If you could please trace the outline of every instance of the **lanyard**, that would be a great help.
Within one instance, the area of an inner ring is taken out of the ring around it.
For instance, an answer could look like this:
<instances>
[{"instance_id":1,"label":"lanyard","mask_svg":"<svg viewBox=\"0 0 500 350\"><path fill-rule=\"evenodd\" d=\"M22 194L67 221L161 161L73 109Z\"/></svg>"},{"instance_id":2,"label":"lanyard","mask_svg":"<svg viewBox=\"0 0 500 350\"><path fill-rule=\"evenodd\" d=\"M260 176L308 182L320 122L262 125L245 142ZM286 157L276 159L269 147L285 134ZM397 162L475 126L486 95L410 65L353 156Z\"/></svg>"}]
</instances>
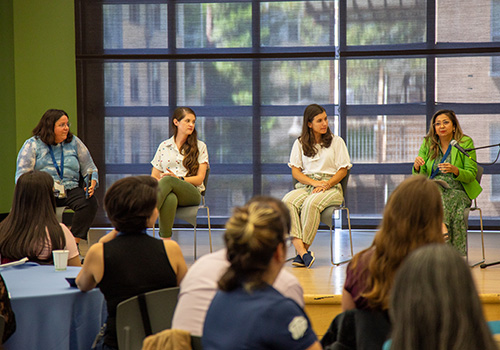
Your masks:
<instances>
[{"instance_id":1,"label":"lanyard","mask_svg":"<svg viewBox=\"0 0 500 350\"><path fill-rule=\"evenodd\" d=\"M447 158L451 151L452 145L450 144L447 149L447 150L443 156L443 157L440 163L441 163L445 162L446 158ZM434 160L433 166L433 170L430 176L430 179L432 179L436 176L439 171L439 169L437 166L434 170L435 161L437 160Z\"/></svg>"},{"instance_id":2,"label":"lanyard","mask_svg":"<svg viewBox=\"0 0 500 350\"><path fill-rule=\"evenodd\" d=\"M61 165L59 169L59 166L57 164L54 153L52 149L51 145L48 145L49 149L53 162L55 168L60 179L63 180L64 168L64 154L63 145L61 142Z\"/></svg>"}]
</instances>

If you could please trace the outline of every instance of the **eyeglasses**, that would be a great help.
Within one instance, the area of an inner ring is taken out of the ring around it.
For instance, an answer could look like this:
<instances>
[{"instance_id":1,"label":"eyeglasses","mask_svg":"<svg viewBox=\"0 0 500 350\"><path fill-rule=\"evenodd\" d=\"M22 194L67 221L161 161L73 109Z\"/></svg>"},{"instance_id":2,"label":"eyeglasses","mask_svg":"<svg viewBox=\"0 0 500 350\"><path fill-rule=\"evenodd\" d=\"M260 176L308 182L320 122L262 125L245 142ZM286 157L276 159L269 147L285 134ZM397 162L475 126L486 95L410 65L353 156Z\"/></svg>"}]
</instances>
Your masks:
<instances>
[{"instance_id":1,"label":"eyeglasses","mask_svg":"<svg viewBox=\"0 0 500 350\"><path fill-rule=\"evenodd\" d=\"M69 129L71 125L68 121L68 123L61 124L57 124L56 127L58 127L63 128L67 126Z\"/></svg>"},{"instance_id":2,"label":"eyeglasses","mask_svg":"<svg viewBox=\"0 0 500 350\"><path fill-rule=\"evenodd\" d=\"M442 125L446 127L447 126L451 124L451 121L443 121L442 123L440 122L434 123L434 127L441 127Z\"/></svg>"}]
</instances>

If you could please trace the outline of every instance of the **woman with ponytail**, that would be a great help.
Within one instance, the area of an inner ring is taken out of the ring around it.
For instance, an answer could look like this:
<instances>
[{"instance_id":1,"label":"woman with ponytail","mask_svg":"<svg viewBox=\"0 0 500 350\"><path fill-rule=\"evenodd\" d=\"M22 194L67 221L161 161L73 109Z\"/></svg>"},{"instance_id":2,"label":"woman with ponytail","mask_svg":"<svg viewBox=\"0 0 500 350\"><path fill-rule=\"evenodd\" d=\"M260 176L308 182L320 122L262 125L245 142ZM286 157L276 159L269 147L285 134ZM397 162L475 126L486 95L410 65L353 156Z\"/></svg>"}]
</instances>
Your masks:
<instances>
[{"instance_id":1,"label":"woman with ponytail","mask_svg":"<svg viewBox=\"0 0 500 350\"><path fill-rule=\"evenodd\" d=\"M204 142L197 139L197 133L195 127L196 116L193 110L187 107L177 107L174 112L171 125L174 135L160 144L151 163L153 167L151 175L159 181L158 207L159 211L159 228L160 236L166 238L171 237L175 214L178 206L184 206L199 205L201 198L201 193L205 189L203 184L209 164L207 148Z\"/></svg>"},{"instance_id":2,"label":"woman with ponytail","mask_svg":"<svg viewBox=\"0 0 500 350\"><path fill-rule=\"evenodd\" d=\"M219 281L219 291L214 298L205 319L202 341L204 350L247 349L297 349L317 350L321 348L306 314L294 301L285 297L277 291L272 286L286 259L286 243L289 239L288 232L290 222L286 207L282 203L255 201L243 207L235 208L233 215L226 224L224 239L227 250L227 255L230 265Z\"/></svg>"}]
</instances>

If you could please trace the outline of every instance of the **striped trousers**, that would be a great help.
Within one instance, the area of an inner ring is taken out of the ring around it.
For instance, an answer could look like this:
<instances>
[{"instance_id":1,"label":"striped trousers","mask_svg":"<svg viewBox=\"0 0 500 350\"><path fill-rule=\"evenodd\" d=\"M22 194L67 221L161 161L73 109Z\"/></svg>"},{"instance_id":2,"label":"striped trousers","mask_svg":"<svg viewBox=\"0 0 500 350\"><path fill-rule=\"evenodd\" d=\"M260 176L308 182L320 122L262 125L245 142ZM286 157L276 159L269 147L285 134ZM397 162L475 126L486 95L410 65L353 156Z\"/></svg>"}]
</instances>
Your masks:
<instances>
[{"instance_id":1,"label":"striped trousers","mask_svg":"<svg viewBox=\"0 0 500 350\"><path fill-rule=\"evenodd\" d=\"M290 236L301 239L306 245L311 245L317 232L320 222L320 214L325 208L331 205L338 205L342 203L343 199L342 185L338 184L324 192L316 193L312 193L313 187L299 184L299 188L291 191L284 196L282 200L289 209L291 217L291 229Z\"/></svg>"}]
</instances>

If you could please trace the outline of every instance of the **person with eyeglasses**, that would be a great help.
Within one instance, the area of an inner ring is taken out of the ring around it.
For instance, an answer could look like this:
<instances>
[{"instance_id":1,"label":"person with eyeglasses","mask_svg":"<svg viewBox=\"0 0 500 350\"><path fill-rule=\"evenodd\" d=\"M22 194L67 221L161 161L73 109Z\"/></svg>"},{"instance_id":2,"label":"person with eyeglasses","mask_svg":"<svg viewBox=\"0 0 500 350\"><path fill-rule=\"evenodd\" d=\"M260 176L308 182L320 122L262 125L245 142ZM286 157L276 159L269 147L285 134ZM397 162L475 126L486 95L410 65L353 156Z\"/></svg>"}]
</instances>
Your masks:
<instances>
[{"instance_id":1,"label":"person with eyeglasses","mask_svg":"<svg viewBox=\"0 0 500 350\"><path fill-rule=\"evenodd\" d=\"M272 286L283 267L287 252L286 244L290 220L274 204L263 202L253 202L245 206L235 208L233 214L226 224L224 236L224 240L230 265L220 279L218 283L219 290L212 301L205 318L202 340L203 350L255 349L320 350L321 346L303 309L292 300L283 296Z\"/></svg>"},{"instance_id":2,"label":"person with eyeglasses","mask_svg":"<svg viewBox=\"0 0 500 350\"><path fill-rule=\"evenodd\" d=\"M92 158L88 149L82 141L70 131L69 117L65 111L57 109L50 109L45 112L37 125L32 132L32 137L25 141L18 154L15 181L17 182L20 176L32 170L37 170L46 172L53 177L54 185L54 193L56 197L56 206L61 207L67 206L74 211L71 227L71 231L77 243L82 239L86 240L88 231L96 215L98 203L94 195L95 190L98 186L98 170ZM81 182L89 183L88 189L84 186L80 187Z\"/></svg>"},{"instance_id":3,"label":"person with eyeglasses","mask_svg":"<svg viewBox=\"0 0 500 350\"><path fill-rule=\"evenodd\" d=\"M179 295L174 315L172 321L172 328L185 330L196 336L201 336L206 314L211 302L217 291L217 282L221 277L230 265L227 255L227 249L223 248L215 252L203 256L194 262L181 282ZM303 294L303 290L297 278L285 269L282 268L272 286L284 296L293 300L302 308L305 306ZM283 202L278 199L267 196L254 196L246 205L253 203L261 203L269 205L273 207L280 212L285 218L286 223L290 223L290 217L289 212ZM291 246L291 237L289 236L284 240L288 248Z\"/></svg>"},{"instance_id":4,"label":"person with eyeglasses","mask_svg":"<svg viewBox=\"0 0 500 350\"><path fill-rule=\"evenodd\" d=\"M464 209L471 206L473 200L481 193L482 189L476 178L477 171L476 154L473 150L469 152L469 158L452 145L453 139L464 149L474 148L473 140L463 132L456 115L453 110L439 110L432 116L430 129L424 139L414 163L412 171L413 174L423 174L432 179L439 180L444 209L444 225L443 230L446 238L462 255L466 256L466 233L467 229L464 219Z\"/></svg>"}]
</instances>

